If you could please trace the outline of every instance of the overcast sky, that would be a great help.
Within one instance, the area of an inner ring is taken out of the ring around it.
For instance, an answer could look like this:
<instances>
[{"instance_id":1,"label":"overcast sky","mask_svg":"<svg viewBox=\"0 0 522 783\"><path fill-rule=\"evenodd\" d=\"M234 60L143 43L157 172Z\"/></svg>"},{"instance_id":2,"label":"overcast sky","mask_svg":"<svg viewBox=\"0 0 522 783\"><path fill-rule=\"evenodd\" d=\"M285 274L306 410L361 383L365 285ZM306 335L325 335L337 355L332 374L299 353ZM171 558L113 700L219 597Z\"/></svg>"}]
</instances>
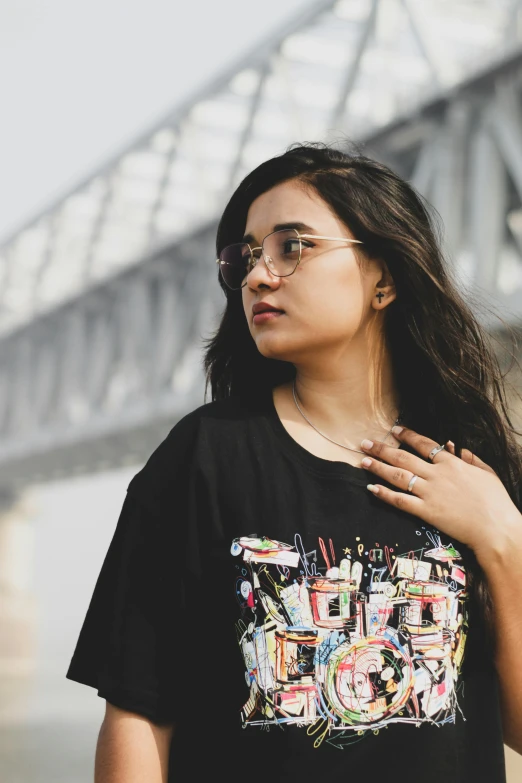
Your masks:
<instances>
[{"instance_id":1,"label":"overcast sky","mask_svg":"<svg viewBox=\"0 0 522 783\"><path fill-rule=\"evenodd\" d=\"M0 126L0 240L113 154L222 70L265 38L268 33L312 4L310 0L189 0L131 0L2 0L0 7L0 94L2 98L2 119Z\"/></svg>"}]
</instances>

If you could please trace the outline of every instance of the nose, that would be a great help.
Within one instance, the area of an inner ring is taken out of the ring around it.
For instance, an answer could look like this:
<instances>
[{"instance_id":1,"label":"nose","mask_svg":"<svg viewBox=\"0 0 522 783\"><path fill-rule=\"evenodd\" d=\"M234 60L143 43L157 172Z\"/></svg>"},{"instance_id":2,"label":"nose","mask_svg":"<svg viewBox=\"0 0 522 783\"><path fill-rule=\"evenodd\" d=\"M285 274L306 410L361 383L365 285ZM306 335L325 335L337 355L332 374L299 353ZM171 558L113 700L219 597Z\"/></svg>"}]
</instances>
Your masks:
<instances>
[{"instance_id":1,"label":"nose","mask_svg":"<svg viewBox=\"0 0 522 783\"><path fill-rule=\"evenodd\" d=\"M256 256L257 260L255 265L249 273L247 277L247 286L255 290L261 285L267 285L271 287L277 287L280 283L281 278L272 274L265 262L264 258L260 253L259 257Z\"/></svg>"}]
</instances>

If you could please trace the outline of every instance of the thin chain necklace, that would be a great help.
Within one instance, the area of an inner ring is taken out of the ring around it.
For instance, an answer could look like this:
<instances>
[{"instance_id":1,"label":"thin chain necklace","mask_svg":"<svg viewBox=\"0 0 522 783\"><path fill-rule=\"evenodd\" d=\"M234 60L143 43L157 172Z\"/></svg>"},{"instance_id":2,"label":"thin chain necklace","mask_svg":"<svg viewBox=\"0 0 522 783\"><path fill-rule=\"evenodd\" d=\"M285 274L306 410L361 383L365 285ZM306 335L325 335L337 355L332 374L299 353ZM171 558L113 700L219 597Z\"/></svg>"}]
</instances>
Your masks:
<instances>
[{"instance_id":1,"label":"thin chain necklace","mask_svg":"<svg viewBox=\"0 0 522 783\"><path fill-rule=\"evenodd\" d=\"M330 438L323 433L318 430L306 416L300 407L297 401L296 391L295 386L295 377L293 383L293 395L295 403L299 411L302 415L313 428L321 435L337 445L349 450L359 453L366 454L366 452L358 449L354 449L338 442ZM391 433L392 428L400 422L401 416L400 412L392 427L384 437L383 442Z\"/></svg>"}]
</instances>

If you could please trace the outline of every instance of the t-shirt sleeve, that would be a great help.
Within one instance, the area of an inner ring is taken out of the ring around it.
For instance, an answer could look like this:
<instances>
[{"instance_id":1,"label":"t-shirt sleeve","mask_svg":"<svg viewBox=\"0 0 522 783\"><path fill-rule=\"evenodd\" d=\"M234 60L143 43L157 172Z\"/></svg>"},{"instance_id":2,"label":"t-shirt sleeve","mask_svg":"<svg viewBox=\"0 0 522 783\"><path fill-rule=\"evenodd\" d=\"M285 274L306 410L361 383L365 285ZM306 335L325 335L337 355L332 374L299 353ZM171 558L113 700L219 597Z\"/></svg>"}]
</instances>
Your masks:
<instances>
[{"instance_id":1,"label":"t-shirt sleeve","mask_svg":"<svg viewBox=\"0 0 522 783\"><path fill-rule=\"evenodd\" d=\"M190 527L196 524L195 425L193 412L177 423L128 486L114 534L102 565L66 676L70 679L97 689L98 695L120 708L140 714L157 723L175 722L182 707L182 631L187 610L185 603L185 576L187 564L187 545Z\"/></svg>"}]
</instances>

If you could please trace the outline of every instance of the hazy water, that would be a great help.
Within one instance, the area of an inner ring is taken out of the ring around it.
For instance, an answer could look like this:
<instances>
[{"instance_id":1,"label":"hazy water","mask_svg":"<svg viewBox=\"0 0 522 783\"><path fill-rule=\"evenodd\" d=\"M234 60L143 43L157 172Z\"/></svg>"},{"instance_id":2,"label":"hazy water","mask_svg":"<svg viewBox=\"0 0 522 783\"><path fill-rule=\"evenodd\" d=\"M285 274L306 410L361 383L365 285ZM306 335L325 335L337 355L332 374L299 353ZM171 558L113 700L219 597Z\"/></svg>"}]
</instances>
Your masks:
<instances>
[{"instance_id":1,"label":"hazy water","mask_svg":"<svg viewBox=\"0 0 522 783\"><path fill-rule=\"evenodd\" d=\"M33 561L26 564L32 575L30 586L34 601L33 673L15 675L0 670L0 783L92 783L95 745L105 705L94 689L66 680L65 675L99 570L113 534L128 483L138 468L127 468L119 471L34 488L30 493L32 540Z\"/></svg>"}]
</instances>

